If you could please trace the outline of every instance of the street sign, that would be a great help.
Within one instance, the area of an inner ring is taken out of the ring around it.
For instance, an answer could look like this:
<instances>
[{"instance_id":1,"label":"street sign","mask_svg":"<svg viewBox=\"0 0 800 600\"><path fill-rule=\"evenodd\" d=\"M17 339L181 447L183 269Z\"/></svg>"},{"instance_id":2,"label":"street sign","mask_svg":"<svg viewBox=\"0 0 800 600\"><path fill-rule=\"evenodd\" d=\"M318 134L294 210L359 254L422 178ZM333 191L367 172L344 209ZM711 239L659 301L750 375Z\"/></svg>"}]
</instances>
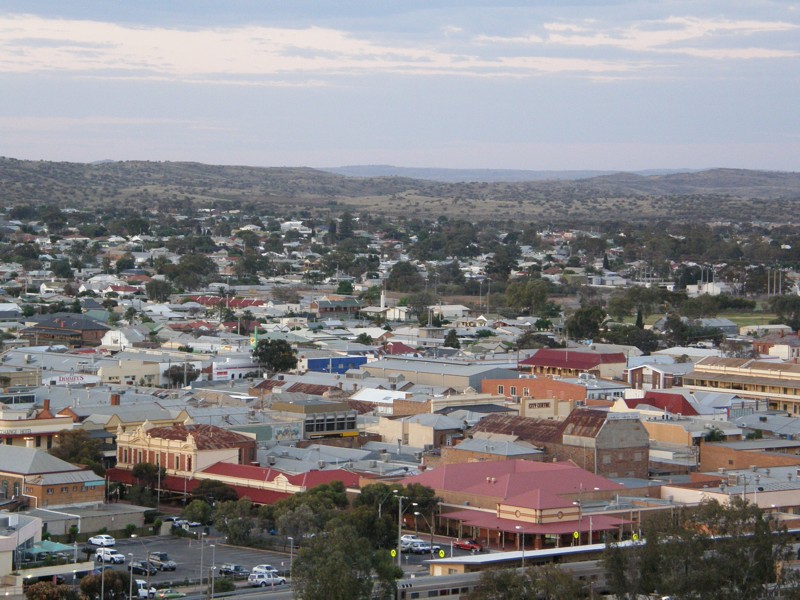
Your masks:
<instances>
[{"instance_id":1,"label":"street sign","mask_svg":"<svg viewBox=\"0 0 800 600\"><path fill-rule=\"evenodd\" d=\"M397 552L396 549L392 549L390 553L391 557L394 558L397 556Z\"/></svg>"}]
</instances>

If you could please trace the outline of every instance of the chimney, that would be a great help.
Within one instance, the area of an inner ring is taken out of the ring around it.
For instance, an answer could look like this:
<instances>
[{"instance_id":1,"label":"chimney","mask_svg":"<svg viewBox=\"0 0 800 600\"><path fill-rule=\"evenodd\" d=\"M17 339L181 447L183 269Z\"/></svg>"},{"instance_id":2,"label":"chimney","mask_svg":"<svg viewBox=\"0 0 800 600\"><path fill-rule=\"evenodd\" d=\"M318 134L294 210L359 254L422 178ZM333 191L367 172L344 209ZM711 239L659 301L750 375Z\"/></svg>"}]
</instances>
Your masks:
<instances>
[{"instance_id":1,"label":"chimney","mask_svg":"<svg viewBox=\"0 0 800 600\"><path fill-rule=\"evenodd\" d=\"M120 404L120 395L118 394L111 394L110 399L110 405L115 406L119 406Z\"/></svg>"},{"instance_id":2,"label":"chimney","mask_svg":"<svg viewBox=\"0 0 800 600\"><path fill-rule=\"evenodd\" d=\"M45 411L49 411L50 407L50 400L49 398L43 400L43 410Z\"/></svg>"}]
</instances>

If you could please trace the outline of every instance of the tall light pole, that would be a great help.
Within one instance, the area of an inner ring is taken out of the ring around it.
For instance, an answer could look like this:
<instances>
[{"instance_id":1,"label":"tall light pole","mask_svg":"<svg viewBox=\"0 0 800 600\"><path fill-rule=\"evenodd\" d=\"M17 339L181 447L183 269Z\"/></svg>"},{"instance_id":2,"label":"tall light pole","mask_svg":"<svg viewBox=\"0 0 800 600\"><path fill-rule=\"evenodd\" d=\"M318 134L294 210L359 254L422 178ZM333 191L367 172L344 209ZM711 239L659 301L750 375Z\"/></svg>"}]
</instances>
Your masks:
<instances>
[{"instance_id":1,"label":"tall light pole","mask_svg":"<svg viewBox=\"0 0 800 600\"><path fill-rule=\"evenodd\" d=\"M147 570L147 588L149 594L150 584L150 562L149 557L146 546L143 540L136 534L131 534L131 538L139 541L142 546L143 550L144 558L143 562ZM131 575L133 574L131 569Z\"/></svg>"},{"instance_id":2,"label":"tall light pole","mask_svg":"<svg viewBox=\"0 0 800 600\"><path fill-rule=\"evenodd\" d=\"M518 542L521 548L522 554L522 567L524 571L525 565L525 544L523 527L520 524L514 527L518 533Z\"/></svg>"},{"instance_id":3,"label":"tall light pole","mask_svg":"<svg viewBox=\"0 0 800 600\"><path fill-rule=\"evenodd\" d=\"M106 570L105 567L105 563L101 563L101 591L100 600L105 600L104 592L105 580L105 574Z\"/></svg>"},{"instance_id":4,"label":"tall light pole","mask_svg":"<svg viewBox=\"0 0 800 600\"><path fill-rule=\"evenodd\" d=\"M404 496L398 495L398 530L397 553L397 566L402 568L401 543L402 532L403 516L404 512L403 507L403 500L408 500L409 498ZM413 502L411 505L406 507L406 510L412 506L417 506L417 502Z\"/></svg>"},{"instance_id":5,"label":"tall light pole","mask_svg":"<svg viewBox=\"0 0 800 600\"><path fill-rule=\"evenodd\" d=\"M203 554L204 544L203 539L204 541L205 532L198 532L198 538L200 542L200 551L201 549L200 558L200 588L202 592L204 578L203 565Z\"/></svg>"},{"instance_id":6,"label":"tall light pole","mask_svg":"<svg viewBox=\"0 0 800 600\"><path fill-rule=\"evenodd\" d=\"M131 569L130 573L129 584L129 600L133 600L133 573ZM129 562L129 566L131 565L133 557L133 553L128 553Z\"/></svg>"},{"instance_id":7,"label":"tall light pole","mask_svg":"<svg viewBox=\"0 0 800 600\"><path fill-rule=\"evenodd\" d=\"M290 536L288 536L288 540L290 541L290 563L288 573L289 571L289 578L293 577L292 576L293 558L293 546L294 538Z\"/></svg>"},{"instance_id":8,"label":"tall light pole","mask_svg":"<svg viewBox=\"0 0 800 600\"><path fill-rule=\"evenodd\" d=\"M212 553L211 580L211 587L210 596L211 600L214 600L214 594L215 572L216 568L215 559L215 554L216 544L210 544L210 548L212 548Z\"/></svg>"},{"instance_id":9,"label":"tall light pole","mask_svg":"<svg viewBox=\"0 0 800 600\"><path fill-rule=\"evenodd\" d=\"M433 539L434 535L432 526L427 520L424 514L416 510L414 513L415 516L421 516L428 527L430 532L430 553L433 554Z\"/></svg>"}]
</instances>

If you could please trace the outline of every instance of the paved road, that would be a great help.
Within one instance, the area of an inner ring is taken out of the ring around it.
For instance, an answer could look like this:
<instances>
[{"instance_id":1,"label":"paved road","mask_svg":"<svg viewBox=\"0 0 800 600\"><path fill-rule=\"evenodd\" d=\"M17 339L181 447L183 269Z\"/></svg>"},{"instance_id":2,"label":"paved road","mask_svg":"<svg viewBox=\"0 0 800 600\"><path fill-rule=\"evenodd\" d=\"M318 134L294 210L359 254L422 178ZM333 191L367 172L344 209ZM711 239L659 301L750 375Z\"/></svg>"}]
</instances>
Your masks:
<instances>
[{"instance_id":1,"label":"paved road","mask_svg":"<svg viewBox=\"0 0 800 600\"><path fill-rule=\"evenodd\" d=\"M114 565L115 570L126 570L132 553L132 560L144 560L151 551L167 552L172 560L178 564L176 571L159 572L149 580L158 587L163 587L186 580L195 581L200 580L202 560L203 577L208 579L212 565L220 566L225 563L242 564L248 571L258 564L270 564L279 569L290 570L290 558L289 549L284 553L272 551L230 546L225 543L225 537L204 536L202 544L196 539L167 536L160 536L124 539L118 539L115 548L126 556L126 565ZM137 578L146 579L146 576L136 575Z\"/></svg>"}]
</instances>

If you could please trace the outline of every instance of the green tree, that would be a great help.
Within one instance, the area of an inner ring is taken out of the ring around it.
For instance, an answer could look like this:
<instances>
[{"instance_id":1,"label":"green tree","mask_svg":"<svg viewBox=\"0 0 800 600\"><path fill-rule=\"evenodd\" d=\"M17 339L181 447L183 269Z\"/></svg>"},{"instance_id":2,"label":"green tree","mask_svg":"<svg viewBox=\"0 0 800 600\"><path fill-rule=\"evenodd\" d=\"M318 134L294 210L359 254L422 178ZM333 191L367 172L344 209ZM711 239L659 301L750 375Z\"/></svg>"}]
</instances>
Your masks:
<instances>
[{"instance_id":1,"label":"green tree","mask_svg":"<svg viewBox=\"0 0 800 600\"><path fill-rule=\"evenodd\" d=\"M355 341L360 344L367 345L373 345L374 341L372 337L368 334L363 332L357 336Z\"/></svg>"},{"instance_id":2,"label":"green tree","mask_svg":"<svg viewBox=\"0 0 800 600\"><path fill-rule=\"evenodd\" d=\"M184 508L181 515L186 519L190 521L200 522L204 525L208 525L211 521L213 509L205 500L195 499Z\"/></svg>"},{"instance_id":3,"label":"green tree","mask_svg":"<svg viewBox=\"0 0 800 600\"><path fill-rule=\"evenodd\" d=\"M28 600L79 600L79 593L69 585L55 585L51 582L47 581L43 581L32 584L25 589L25 598Z\"/></svg>"},{"instance_id":4,"label":"green tree","mask_svg":"<svg viewBox=\"0 0 800 600\"><path fill-rule=\"evenodd\" d=\"M455 329L450 329L445 337L443 345L445 347L456 348L456 349L460 348L460 344L457 333Z\"/></svg>"},{"instance_id":5,"label":"green tree","mask_svg":"<svg viewBox=\"0 0 800 600\"><path fill-rule=\"evenodd\" d=\"M184 364L176 364L169 367L163 374L169 381L171 386L185 386L198 379L200 375L199 371L194 365Z\"/></svg>"},{"instance_id":6,"label":"green tree","mask_svg":"<svg viewBox=\"0 0 800 600\"><path fill-rule=\"evenodd\" d=\"M250 542L255 524L255 516L253 510L252 502L245 497L235 501L217 502L213 518L214 524L217 529L228 536L229 543L236 545L246 545Z\"/></svg>"},{"instance_id":7,"label":"green tree","mask_svg":"<svg viewBox=\"0 0 800 600\"><path fill-rule=\"evenodd\" d=\"M75 429L59 432L57 439L57 444L49 450L50 454L60 459L73 464L84 464L99 475L104 475L105 471L103 463L102 441L90 437L89 432L83 429Z\"/></svg>"},{"instance_id":8,"label":"green tree","mask_svg":"<svg viewBox=\"0 0 800 600\"><path fill-rule=\"evenodd\" d=\"M263 339L258 342L256 347L253 351L253 356L262 368L266 370L268 374L283 372L296 368L297 364L297 359L295 351L287 341L279 339L277 340Z\"/></svg>"},{"instance_id":9,"label":"green tree","mask_svg":"<svg viewBox=\"0 0 800 600\"><path fill-rule=\"evenodd\" d=\"M172 285L166 280L153 279L145 284L145 289L149 300L156 302L164 302L168 300L172 292Z\"/></svg>"},{"instance_id":10,"label":"green tree","mask_svg":"<svg viewBox=\"0 0 800 600\"><path fill-rule=\"evenodd\" d=\"M405 292L416 292L424 287L424 281L422 277L415 266L409 262L399 261L393 266L388 275L385 284L387 290L393 290Z\"/></svg>"},{"instance_id":11,"label":"green tree","mask_svg":"<svg viewBox=\"0 0 800 600\"><path fill-rule=\"evenodd\" d=\"M51 265L51 269L56 277L64 279L71 279L75 276L68 260L66 259L55 260Z\"/></svg>"},{"instance_id":12,"label":"green tree","mask_svg":"<svg viewBox=\"0 0 800 600\"><path fill-rule=\"evenodd\" d=\"M601 326L606 315L602 308L595 306L581 307L570 317L565 321L565 333L568 338L577 339L594 339L598 334Z\"/></svg>"},{"instance_id":13,"label":"green tree","mask_svg":"<svg viewBox=\"0 0 800 600\"><path fill-rule=\"evenodd\" d=\"M85 598L101 599L101 588L104 593L101 600L127 600L130 582L130 577L127 572L108 569L104 569L102 576L91 574L82 578L79 586L82 594ZM104 583L101 578L105 579Z\"/></svg>"},{"instance_id":14,"label":"green tree","mask_svg":"<svg viewBox=\"0 0 800 600\"><path fill-rule=\"evenodd\" d=\"M347 280L340 280L336 290L336 294L345 295L353 295L353 285L351 281Z\"/></svg>"},{"instance_id":15,"label":"green tree","mask_svg":"<svg viewBox=\"0 0 800 600\"><path fill-rule=\"evenodd\" d=\"M209 479L203 479L195 489L193 493L197 498L206 500L212 506L217 502L235 501L238 500L238 495L235 489L220 481Z\"/></svg>"},{"instance_id":16,"label":"green tree","mask_svg":"<svg viewBox=\"0 0 800 600\"><path fill-rule=\"evenodd\" d=\"M131 473L137 480L140 485L149 487L151 492L155 492L156 487L161 479L162 481L166 474L165 468L149 462L142 462L134 465Z\"/></svg>"},{"instance_id":17,"label":"green tree","mask_svg":"<svg viewBox=\"0 0 800 600\"><path fill-rule=\"evenodd\" d=\"M300 549L293 567L293 576L296 595L306 600L370 600L376 597L386 600L394 598L396 594L395 578L401 576L386 551L374 551L368 541L360 537L352 526L340 525L322 535L316 536Z\"/></svg>"}]
</instances>

